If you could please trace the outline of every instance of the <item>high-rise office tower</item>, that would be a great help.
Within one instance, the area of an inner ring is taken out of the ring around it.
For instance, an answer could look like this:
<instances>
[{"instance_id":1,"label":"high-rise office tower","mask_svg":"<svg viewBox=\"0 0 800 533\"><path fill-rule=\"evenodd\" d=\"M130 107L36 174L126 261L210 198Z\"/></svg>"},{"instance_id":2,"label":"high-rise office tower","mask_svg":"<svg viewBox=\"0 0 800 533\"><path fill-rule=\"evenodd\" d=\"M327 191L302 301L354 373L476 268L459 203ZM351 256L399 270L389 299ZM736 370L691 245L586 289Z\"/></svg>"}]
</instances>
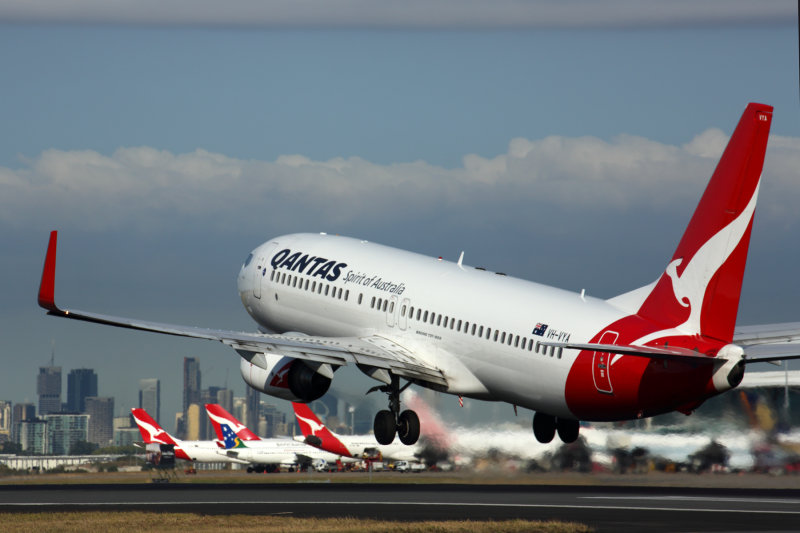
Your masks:
<instances>
[{"instance_id":1,"label":"high-rise office tower","mask_svg":"<svg viewBox=\"0 0 800 533\"><path fill-rule=\"evenodd\" d=\"M183 401L183 409L184 415L191 404L199 404L201 400L201 375L199 359L192 357L184 357L184 378Z\"/></svg>"},{"instance_id":2,"label":"high-rise office tower","mask_svg":"<svg viewBox=\"0 0 800 533\"><path fill-rule=\"evenodd\" d=\"M146 411L157 421L161 420L160 415L160 380L155 378L143 379L139 381L139 407Z\"/></svg>"},{"instance_id":3,"label":"high-rise office tower","mask_svg":"<svg viewBox=\"0 0 800 533\"><path fill-rule=\"evenodd\" d=\"M19 443L19 435L18 431L21 421L32 420L36 418L36 408L34 404L30 403L18 403L13 405L12 414L12 441Z\"/></svg>"},{"instance_id":4,"label":"high-rise office tower","mask_svg":"<svg viewBox=\"0 0 800 533\"><path fill-rule=\"evenodd\" d=\"M39 416L51 413L58 413L62 411L61 398L61 390L62 386L61 373L61 367L56 367L52 366L42 367L39 368L39 373L37 377L37 393L39 397Z\"/></svg>"},{"instance_id":5,"label":"high-rise office tower","mask_svg":"<svg viewBox=\"0 0 800 533\"><path fill-rule=\"evenodd\" d=\"M254 432L258 431L258 426L260 419L260 397L261 393L252 387L246 386L246 426Z\"/></svg>"},{"instance_id":6,"label":"high-rise office tower","mask_svg":"<svg viewBox=\"0 0 800 533\"><path fill-rule=\"evenodd\" d=\"M82 441L87 441L88 437L88 425L89 415L85 414L50 414L44 416L46 423L46 431L47 435L46 439L47 453L54 455L68 455L73 453L72 449L77 442Z\"/></svg>"},{"instance_id":7,"label":"high-rise office tower","mask_svg":"<svg viewBox=\"0 0 800 533\"><path fill-rule=\"evenodd\" d=\"M98 388L98 380L97 375L93 369L82 368L80 369L74 369L68 374L67 391L67 411L73 413L85 413L85 399L88 397L97 396Z\"/></svg>"},{"instance_id":8,"label":"high-rise office tower","mask_svg":"<svg viewBox=\"0 0 800 533\"><path fill-rule=\"evenodd\" d=\"M0 401L0 443L4 442L8 442L12 440L12 430L13 426L12 409L12 402L8 401Z\"/></svg>"},{"instance_id":9,"label":"high-rise office tower","mask_svg":"<svg viewBox=\"0 0 800 533\"><path fill-rule=\"evenodd\" d=\"M110 445L113 437L113 422L114 398L108 397L95 397L86 397L85 402L86 413L89 415L88 428L88 441L97 444L102 447Z\"/></svg>"},{"instance_id":10,"label":"high-rise office tower","mask_svg":"<svg viewBox=\"0 0 800 533\"><path fill-rule=\"evenodd\" d=\"M233 413L233 390L225 388L227 389L222 389L217 392L216 402L220 405L227 411Z\"/></svg>"}]
</instances>

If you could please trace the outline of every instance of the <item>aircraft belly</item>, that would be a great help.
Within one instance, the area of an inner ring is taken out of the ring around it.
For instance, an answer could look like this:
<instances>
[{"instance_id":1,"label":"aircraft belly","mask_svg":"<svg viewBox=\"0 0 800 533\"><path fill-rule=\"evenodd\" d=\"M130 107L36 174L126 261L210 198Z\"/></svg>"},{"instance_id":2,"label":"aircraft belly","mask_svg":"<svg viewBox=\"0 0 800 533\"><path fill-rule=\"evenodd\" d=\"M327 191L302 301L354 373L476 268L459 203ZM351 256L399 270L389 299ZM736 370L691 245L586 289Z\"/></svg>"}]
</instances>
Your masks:
<instances>
[{"instance_id":1,"label":"aircraft belly","mask_svg":"<svg viewBox=\"0 0 800 533\"><path fill-rule=\"evenodd\" d=\"M502 401L533 410L564 417L575 417L567 406L564 393L569 367L569 363L563 359L534 359L527 356L523 356L494 353L482 355L480 364L473 367L475 375L484 385L494 400Z\"/></svg>"}]
</instances>

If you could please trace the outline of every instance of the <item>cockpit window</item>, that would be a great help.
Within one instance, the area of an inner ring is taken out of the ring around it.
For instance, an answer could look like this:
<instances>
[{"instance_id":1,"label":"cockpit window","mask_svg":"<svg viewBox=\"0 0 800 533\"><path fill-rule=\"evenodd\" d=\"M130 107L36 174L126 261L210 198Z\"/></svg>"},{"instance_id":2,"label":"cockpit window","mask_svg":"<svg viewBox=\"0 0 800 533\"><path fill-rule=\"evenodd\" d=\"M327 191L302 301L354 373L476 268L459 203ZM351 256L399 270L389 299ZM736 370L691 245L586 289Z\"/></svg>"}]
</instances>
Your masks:
<instances>
[{"instance_id":1,"label":"cockpit window","mask_svg":"<svg viewBox=\"0 0 800 533\"><path fill-rule=\"evenodd\" d=\"M251 252L246 259L243 265L243 267L247 267L249 265L253 258L253 254Z\"/></svg>"}]
</instances>

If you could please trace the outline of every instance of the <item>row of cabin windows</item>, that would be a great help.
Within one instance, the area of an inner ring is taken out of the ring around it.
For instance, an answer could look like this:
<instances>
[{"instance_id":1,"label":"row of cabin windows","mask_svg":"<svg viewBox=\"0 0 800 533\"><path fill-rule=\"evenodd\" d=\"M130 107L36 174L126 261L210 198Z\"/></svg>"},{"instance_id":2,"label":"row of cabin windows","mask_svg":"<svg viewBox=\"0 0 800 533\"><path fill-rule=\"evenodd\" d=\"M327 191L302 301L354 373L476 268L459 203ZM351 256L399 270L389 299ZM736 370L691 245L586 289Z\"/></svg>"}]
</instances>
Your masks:
<instances>
[{"instance_id":1,"label":"row of cabin windows","mask_svg":"<svg viewBox=\"0 0 800 533\"><path fill-rule=\"evenodd\" d=\"M270 277L270 281L273 282L326 296L331 296L331 298L349 301L349 290L344 290L326 283L314 281L299 276L273 270Z\"/></svg>"},{"instance_id":2,"label":"row of cabin windows","mask_svg":"<svg viewBox=\"0 0 800 533\"><path fill-rule=\"evenodd\" d=\"M531 338L523 337L481 325L446 316L411 306L409 309L405 304L401 306L401 316L405 317L408 310L408 318L419 321L461 332L524 350L551 356L557 356L560 360L563 351L561 347L542 346ZM349 291L321 282L312 281L301 277L272 270L270 281L312 292L319 294L330 295L334 298L349 300ZM372 296L370 303L370 308L381 312L394 313L395 301ZM358 295L358 304L361 305L363 300L363 292Z\"/></svg>"},{"instance_id":3,"label":"row of cabin windows","mask_svg":"<svg viewBox=\"0 0 800 533\"><path fill-rule=\"evenodd\" d=\"M560 360L563 351L562 347L544 346L532 338L523 337L481 325L458 319L418 308L408 307L404 303L400 310L401 317L406 317L406 312L409 319L415 320L475 336L524 350L551 356L557 356ZM393 313L395 302L387 299L372 297L370 307L379 311Z\"/></svg>"}]
</instances>

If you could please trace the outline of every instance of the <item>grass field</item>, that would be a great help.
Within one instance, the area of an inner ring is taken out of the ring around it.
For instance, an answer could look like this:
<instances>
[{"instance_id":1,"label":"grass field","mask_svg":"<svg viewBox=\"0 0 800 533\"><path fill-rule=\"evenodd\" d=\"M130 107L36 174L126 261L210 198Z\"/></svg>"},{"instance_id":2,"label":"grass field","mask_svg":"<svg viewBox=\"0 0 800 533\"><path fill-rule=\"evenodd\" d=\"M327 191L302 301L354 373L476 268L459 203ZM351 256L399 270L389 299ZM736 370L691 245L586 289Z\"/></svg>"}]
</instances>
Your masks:
<instances>
[{"instance_id":1,"label":"grass field","mask_svg":"<svg viewBox=\"0 0 800 533\"><path fill-rule=\"evenodd\" d=\"M388 532L405 533L427 532L446 533L515 533L530 532L553 533L582 533L593 531L585 525L559 522L538 522L521 520L472 522L466 521L424 522L396 522L342 518L324 519L308 519L266 516L252 516L242 515L214 516L184 513L105 512L80 513L0 513L0 522L5 533L81 533L87 531L123 531L127 533L175 531L198 533L228 531L239 533L328 533L348 532L359 533Z\"/></svg>"}]
</instances>

